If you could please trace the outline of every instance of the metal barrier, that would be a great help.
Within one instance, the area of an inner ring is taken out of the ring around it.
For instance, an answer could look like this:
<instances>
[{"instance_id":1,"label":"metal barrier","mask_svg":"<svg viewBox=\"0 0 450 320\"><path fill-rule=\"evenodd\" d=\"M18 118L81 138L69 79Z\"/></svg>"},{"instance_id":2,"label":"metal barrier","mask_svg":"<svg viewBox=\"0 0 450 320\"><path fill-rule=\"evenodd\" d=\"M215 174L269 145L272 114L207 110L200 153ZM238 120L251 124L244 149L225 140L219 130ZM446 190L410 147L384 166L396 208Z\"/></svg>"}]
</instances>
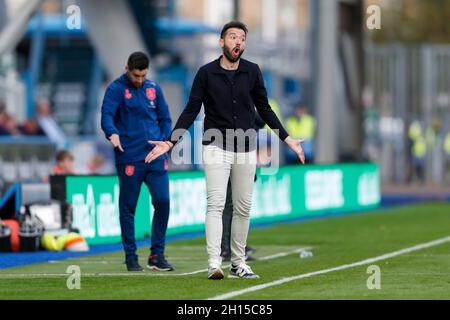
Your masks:
<instances>
[{"instance_id":1,"label":"metal barrier","mask_svg":"<svg viewBox=\"0 0 450 320\"><path fill-rule=\"evenodd\" d=\"M50 172L54 160L56 149L54 144L44 137L10 137L6 138L0 138L0 180L7 183L26 180L42 180L46 178Z\"/></svg>"},{"instance_id":2,"label":"metal barrier","mask_svg":"<svg viewBox=\"0 0 450 320\"><path fill-rule=\"evenodd\" d=\"M408 128L411 121L418 120L422 124L423 132L427 131L435 136L432 142L428 144L425 166L426 181L436 183L443 183L445 168L445 160L443 148L443 140L450 127L450 45L432 45L412 46L396 44L392 45L377 45L369 43L366 47L366 88L372 101L366 103L366 107L376 110L379 116L380 141L378 148L379 158L374 160L380 164L382 181L401 183L408 181L407 164L410 152L407 142Z\"/></svg>"}]
</instances>

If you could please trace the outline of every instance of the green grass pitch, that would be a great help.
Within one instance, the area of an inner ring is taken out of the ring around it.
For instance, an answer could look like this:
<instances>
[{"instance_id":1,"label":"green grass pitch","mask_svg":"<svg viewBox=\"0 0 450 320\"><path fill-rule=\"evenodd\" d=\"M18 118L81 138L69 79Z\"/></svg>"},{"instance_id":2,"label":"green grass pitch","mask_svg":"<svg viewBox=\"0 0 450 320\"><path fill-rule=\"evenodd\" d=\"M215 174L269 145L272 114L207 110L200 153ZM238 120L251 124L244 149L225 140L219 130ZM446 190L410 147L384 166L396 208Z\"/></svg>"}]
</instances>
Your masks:
<instances>
[{"instance_id":1,"label":"green grass pitch","mask_svg":"<svg viewBox=\"0 0 450 320\"><path fill-rule=\"evenodd\" d=\"M175 272L163 273L146 269L144 273L126 273L122 252L98 255L90 255L79 258L4 269L0 269L0 299L168 299L172 300L207 299L268 283L281 279L342 266L450 236L450 204L444 202L420 204L385 210L293 223L281 223L268 227L251 229L248 243L257 248L255 256L261 259L250 263L254 271L260 275L260 280L226 279L218 281L207 280L207 260L204 238L172 242L168 244L166 251L167 258L176 268ZM440 244L371 263L377 265L381 272L381 289L368 290L367 285L368 273L367 264L329 272L266 287L236 295L230 299L295 299L450 299L450 241ZM81 289L69 290L66 284L68 277L66 270L69 265L79 265L81 272ZM300 259L298 249L310 246L314 257ZM145 265L148 249L143 247L139 251L141 263ZM229 269L224 268L226 276Z\"/></svg>"}]
</instances>

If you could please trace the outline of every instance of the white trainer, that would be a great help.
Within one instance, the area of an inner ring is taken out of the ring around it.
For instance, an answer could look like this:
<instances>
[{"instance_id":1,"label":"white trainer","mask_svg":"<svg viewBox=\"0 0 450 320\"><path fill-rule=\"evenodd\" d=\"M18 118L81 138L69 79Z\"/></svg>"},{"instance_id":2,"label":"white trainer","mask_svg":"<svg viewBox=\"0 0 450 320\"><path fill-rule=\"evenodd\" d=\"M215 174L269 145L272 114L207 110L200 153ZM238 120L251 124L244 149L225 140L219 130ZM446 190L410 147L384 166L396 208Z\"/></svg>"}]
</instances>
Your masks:
<instances>
[{"instance_id":1,"label":"white trainer","mask_svg":"<svg viewBox=\"0 0 450 320\"><path fill-rule=\"evenodd\" d=\"M233 265L232 265L230 269L229 276L227 277L232 278L238 278L251 279L255 279L259 278L259 275L255 274L252 270L248 265L242 265L238 267Z\"/></svg>"},{"instance_id":2,"label":"white trainer","mask_svg":"<svg viewBox=\"0 0 450 320\"><path fill-rule=\"evenodd\" d=\"M208 279L215 280L220 280L224 278L224 274L221 268L211 268L211 266L208 270Z\"/></svg>"}]
</instances>

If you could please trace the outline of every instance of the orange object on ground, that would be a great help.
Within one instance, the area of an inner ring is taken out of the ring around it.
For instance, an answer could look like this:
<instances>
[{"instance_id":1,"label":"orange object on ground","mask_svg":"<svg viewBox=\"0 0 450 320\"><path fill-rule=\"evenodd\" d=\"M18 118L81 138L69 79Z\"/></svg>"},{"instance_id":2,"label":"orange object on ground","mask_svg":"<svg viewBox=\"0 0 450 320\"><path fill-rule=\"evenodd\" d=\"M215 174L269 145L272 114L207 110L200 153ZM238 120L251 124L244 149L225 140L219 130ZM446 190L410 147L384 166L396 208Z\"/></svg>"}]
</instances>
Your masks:
<instances>
[{"instance_id":1,"label":"orange object on ground","mask_svg":"<svg viewBox=\"0 0 450 320\"><path fill-rule=\"evenodd\" d=\"M10 227L11 229L11 247L13 252L18 252L20 249L19 229L19 222L16 220L9 219L5 220L2 220L4 224Z\"/></svg>"},{"instance_id":2,"label":"orange object on ground","mask_svg":"<svg viewBox=\"0 0 450 320\"><path fill-rule=\"evenodd\" d=\"M66 248L76 243L83 242L84 242L84 238L80 235L73 235L75 236L71 237L65 242L64 247Z\"/></svg>"}]
</instances>

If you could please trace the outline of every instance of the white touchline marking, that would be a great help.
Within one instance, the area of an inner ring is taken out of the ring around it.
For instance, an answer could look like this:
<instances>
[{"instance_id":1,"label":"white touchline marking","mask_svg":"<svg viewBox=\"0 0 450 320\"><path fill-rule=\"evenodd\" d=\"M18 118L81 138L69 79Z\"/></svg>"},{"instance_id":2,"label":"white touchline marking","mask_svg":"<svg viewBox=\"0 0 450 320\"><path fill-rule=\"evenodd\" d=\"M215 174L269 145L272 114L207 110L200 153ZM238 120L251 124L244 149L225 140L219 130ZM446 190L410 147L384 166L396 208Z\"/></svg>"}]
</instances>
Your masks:
<instances>
[{"instance_id":1,"label":"white touchline marking","mask_svg":"<svg viewBox=\"0 0 450 320\"><path fill-rule=\"evenodd\" d=\"M75 264L73 263L80 264L117 264L121 262L109 261L105 260L103 261L99 260L95 261L78 261L60 260L50 260L52 261L48 261L48 263L53 264Z\"/></svg>"},{"instance_id":2,"label":"white touchline marking","mask_svg":"<svg viewBox=\"0 0 450 320\"><path fill-rule=\"evenodd\" d=\"M317 271L281 279L267 283L262 284L253 286L245 289L239 290L209 298L206 300L223 300L235 297L246 293L253 292L264 289L270 287L280 285L288 282L306 278L335 271L338 271L350 268L364 265L398 256L403 254L412 252L449 242L450 242L450 236L443 238L411 247L372 258L367 259L357 262L327 269Z\"/></svg>"},{"instance_id":3,"label":"white touchline marking","mask_svg":"<svg viewBox=\"0 0 450 320\"><path fill-rule=\"evenodd\" d=\"M300 248L290 252L283 252L279 253L269 256L258 258L258 262L259 261L269 260L281 257L284 257L291 254L295 253L299 253L303 251L311 249L311 247L303 247L305 248Z\"/></svg>"},{"instance_id":4,"label":"white touchline marking","mask_svg":"<svg viewBox=\"0 0 450 320\"><path fill-rule=\"evenodd\" d=\"M184 276L206 272L209 270L207 269L194 270L196 271L181 273L166 273L144 272L133 272L110 273L81 273L81 277L92 277L103 276L107 277L122 276L128 277L139 276ZM16 273L18 274L12 273L8 274L4 273L0 273L0 279L3 278L13 279L16 278L32 278L55 277L67 277L69 274L54 273L30 274ZM286 256L306 250L311 249L311 247L303 247L287 252L283 252L276 254L259 258L256 261L275 259L277 258ZM226 269L232 266L228 264L222 267L222 269ZM99 264L103 261L96 260L94 263ZM78 261L70 261L70 263L75 263ZM88 261L82 261L86 263Z\"/></svg>"},{"instance_id":5,"label":"white touchline marking","mask_svg":"<svg viewBox=\"0 0 450 320\"><path fill-rule=\"evenodd\" d=\"M84 259L70 258L66 258L68 259L56 260L51 260L47 261L48 263L55 264L85 263L90 264L90 263L95 264L123 264L125 263L124 259ZM207 258L203 257L181 257L171 256L170 259L172 261L203 261Z\"/></svg>"}]
</instances>

